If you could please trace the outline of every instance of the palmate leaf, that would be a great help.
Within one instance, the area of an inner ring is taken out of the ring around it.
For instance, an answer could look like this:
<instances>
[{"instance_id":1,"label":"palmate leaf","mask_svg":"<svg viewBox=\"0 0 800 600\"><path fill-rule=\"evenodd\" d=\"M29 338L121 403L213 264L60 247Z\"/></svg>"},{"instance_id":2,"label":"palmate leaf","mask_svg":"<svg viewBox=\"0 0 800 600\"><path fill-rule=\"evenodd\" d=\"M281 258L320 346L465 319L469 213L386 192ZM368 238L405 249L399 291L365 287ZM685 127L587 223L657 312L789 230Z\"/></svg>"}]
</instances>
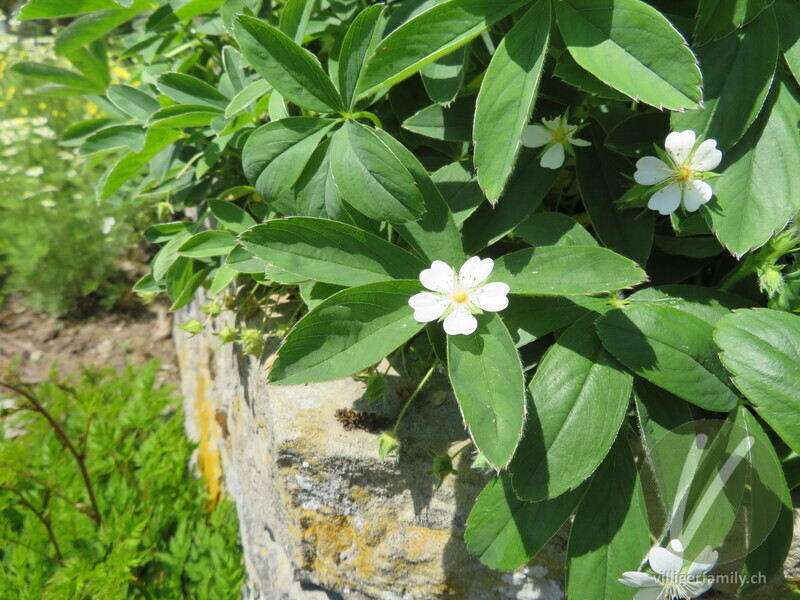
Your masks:
<instances>
[{"instance_id":1,"label":"palmate leaf","mask_svg":"<svg viewBox=\"0 0 800 600\"><path fill-rule=\"evenodd\" d=\"M775 70L778 54L778 30L774 10L768 9L743 29L722 39L702 46L697 52L704 78L704 107L697 110L671 114L671 125L677 131L693 129L699 137L716 139L720 148L727 151L739 140L758 115L769 91Z\"/></svg>"},{"instance_id":2,"label":"palmate leaf","mask_svg":"<svg viewBox=\"0 0 800 600\"><path fill-rule=\"evenodd\" d=\"M344 199L361 213L376 220L403 223L419 219L425 211L424 201L412 175L400 160L372 129L350 120L332 136L331 155L331 170L336 184Z\"/></svg>"},{"instance_id":3,"label":"palmate leaf","mask_svg":"<svg viewBox=\"0 0 800 600\"><path fill-rule=\"evenodd\" d=\"M449 376L466 424L477 447L489 463L497 469L505 467L511 459L520 438L525 420L525 393L522 366L511 336L498 315L494 313L487 313L478 319L478 328L473 334L448 336L447 357Z\"/></svg>"},{"instance_id":4,"label":"palmate leaf","mask_svg":"<svg viewBox=\"0 0 800 600\"><path fill-rule=\"evenodd\" d=\"M520 149L522 135L532 113L536 99L539 81L547 52L551 22L550 1L539 0L519 21L502 40L494 54L486 73L477 99L473 132L475 147L474 160L480 185L491 203L497 202L510 176Z\"/></svg>"},{"instance_id":5,"label":"palmate leaf","mask_svg":"<svg viewBox=\"0 0 800 600\"><path fill-rule=\"evenodd\" d=\"M800 161L800 146L797 142L797 124L800 119L800 99L791 81L779 71L761 114L741 140L723 159L720 177L712 182L715 194L711 201L701 209L718 239L734 256L739 256L766 243L775 231L782 229L788 221L800 208L800 171L796 168Z\"/></svg>"},{"instance_id":6,"label":"palmate leaf","mask_svg":"<svg viewBox=\"0 0 800 600\"><path fill-rule=\"evenodd\" d=\"M418 333L425 325L413 319L413 311L408 305L408 298L422 289L418 281L395 280L378 282L344 290L326 299L300 320L279 349L269 376L270 383L299 384L337 379L353 374L379 361Z\"/></svg>"},{"instance_id":7,"label":"palmate leaf","mask_svg":"<svg viewBox=\"0 0 800 600\"><path fill-rule=\"evenodd\" d=\"M537 501L556 497L579 486L600 465L615 440L630 401L632 378L603 347L591 325L597 315L590 314L575 323L560 336L542 360L529 386L532 402L525 435L509 467L515 491L523 499Z\"/></svg>"},{"instance_id":8,"label":"palmate leaf","mask_svg":"<svg viewBox=\"0 0 800 600\"><path fill-rule=\"evenodd\" d=\"M359 85L359 97L363 97L408 78L426 65L455 50L480 34L485 29L527 3L531 0L448 0L416 16L395 30L379 43L367 61L367 65Z\"/></svg>"},{"instance_id":9,"label":"palmate leaf","mask_svg":"<svg viewBox=\"0 0 800 600\"><path fill-rule=\"evenodd\" d=\"M569 51L577 63L605 83L629 96L651 105L676 110L696 107L702 98L702 78L694 56L680 33L655 9L640 0L555 0L556 14L560 31Z\"/></svg>"}]
</instances>

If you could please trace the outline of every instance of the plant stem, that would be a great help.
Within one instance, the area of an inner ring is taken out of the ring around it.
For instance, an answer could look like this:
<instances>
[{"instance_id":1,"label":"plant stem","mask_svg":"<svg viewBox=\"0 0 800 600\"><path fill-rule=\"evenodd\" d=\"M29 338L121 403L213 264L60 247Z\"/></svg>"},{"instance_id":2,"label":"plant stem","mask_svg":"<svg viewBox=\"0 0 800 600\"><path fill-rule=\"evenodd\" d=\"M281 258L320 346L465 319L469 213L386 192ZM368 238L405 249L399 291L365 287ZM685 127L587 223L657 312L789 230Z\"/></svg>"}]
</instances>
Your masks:
<instances>
[{"instance_id":1,"label":"plant stem","mask_svg":"<svg viewBox=\"0 0 800 600\"><path fill-rule=\"evenodd\" d=\"M401 422L410 405L419 393L434 371L439 361L435 361L420 382L403 407L399 416L398 417L391 435L396 436Z\"/></svg>"},{"instance_id":2,"label":"plant stem","mask_svg":"<svg viewBox=\"0 0 800 600\"><path fill-rule=\"evenodd\" d=\"M20 387L1 381L0 382L0 387L4 387L20 395L29 401L33 406L35 411L40 413L49 423L62 443L73 456L79 467L93 510L94 514L92 518L96 521L98 525L102 525L102 519L96 499L92 483L85 465L84 458L77 450L72 443L62 427L33 395Z\"/></svg>"},{"instance_id":3,"label":"plant stem","mask_svg":"<svg viewBox=\"0 0 800 600\"><path fill-rule=\"evenodd\" d=\"M63 561L63 556L49 521L46 516L29 502L25 498L20 491L16 490L15 488L2 486L9 490L19 497L19 502L25 507L29 509L40 521L44 525L55 551L58 563Z\"/></svg>"}]
</instances>

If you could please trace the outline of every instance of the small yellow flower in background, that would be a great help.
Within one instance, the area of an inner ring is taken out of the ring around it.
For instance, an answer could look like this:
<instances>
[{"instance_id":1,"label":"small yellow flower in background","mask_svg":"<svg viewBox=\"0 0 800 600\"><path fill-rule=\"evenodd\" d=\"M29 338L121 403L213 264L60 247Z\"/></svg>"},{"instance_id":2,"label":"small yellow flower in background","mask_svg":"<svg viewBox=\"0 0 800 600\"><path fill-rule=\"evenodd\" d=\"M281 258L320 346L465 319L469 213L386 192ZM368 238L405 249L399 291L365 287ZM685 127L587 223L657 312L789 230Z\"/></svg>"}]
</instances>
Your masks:
<instances>
[{"instance_id":1,"label":"small yellow flower in background","mask_svg":"<svg viewBox=\"0 0 800 600\"><path fill-rule=\"evenodd\" d=\"M21 109L20 107L20 114L23 115L28 115L28 111L26 107L22 107Z\"/></svg>"},{"instance_id":2,"label":"small yellow flower in background","mask_svg":"<svg viewBox=\"0 0 800 600\"><path fill-rule=\"evenodd\" d=\"M115 84L121 81L127 81L131 76L129 72L125 69L117 65L115 65L111 70L112 80Z\"/></svg>"},{"instance_id":3,"label":"small yellow flower in background","mask_svg":"<svg viewBox=\"0 0 800 600\"><path fill-rule=\"evenodd\" d=\"M38 105L38 108L44 110L48 107L47 106L44 102L40 102Z\"/></svg>"}]
</instances>

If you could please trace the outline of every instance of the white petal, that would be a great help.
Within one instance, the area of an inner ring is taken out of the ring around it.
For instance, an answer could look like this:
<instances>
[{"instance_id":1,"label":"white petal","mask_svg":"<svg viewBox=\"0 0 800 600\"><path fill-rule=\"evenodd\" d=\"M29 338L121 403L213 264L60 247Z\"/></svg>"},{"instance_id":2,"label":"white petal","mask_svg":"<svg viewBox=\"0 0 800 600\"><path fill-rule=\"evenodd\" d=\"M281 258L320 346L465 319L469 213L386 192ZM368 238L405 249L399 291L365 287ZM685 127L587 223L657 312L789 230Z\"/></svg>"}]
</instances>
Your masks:
<instances>
[{"instance_id":1,"label":"white petal","mask_svg":"<svg viewBox=\"0 0 800 600\"><path fill-rule=\"evenodd\" d=\"M690 598L694 598L698 597L710 589L713 584L713 582L710 578L705 580L692 582L690 585L690 590L689 590L691 594Z\"/></svg>"},{"instance_id":2,"label":"white petal","mask_svg":"<svg viewBox=\"0 0 800 600\"><path fill-rule=\"evenodd\" d=\"M623 584L632 587L646 588L647 587L661 587L661 582L651 575L643 572L625 572L618 581Z\"/></svg>"},{"instance_id":3,"label":"white petal","mask_svg":"<svg viewBox=\"0 0 800 600\"><path fill-rule=\"evenodd\" d=\"M639 159L636 164L637 171L633 174L636 182L642 185L654 185L662 182L666 180L670 177L671 171L669 167L662 161L656 157L648 156Z\"/></svg>"},{"instance_id":4,"label":"white petal","mask_svg":"<svg viewBox=\"0 0 800 600\"><path fill-rule=\"evenodd\" d=\"M452 313L445 318L444 323L444 330L449 335L456 335L463 334L467 335L473 333L477 327L477 319L462 306L458 306Z\"/></svg>"},{"instance_id":5,"label":"white petal","mask_svg":"<svg viewBox=\"0 0 800 600\"><path fill-rule=\"evenodd\" d=\"M666 577L676 577L680 573L683 566L683 560L682 547L678 541L678 547L673 546L671 541L667 548L663 548L656 546L651 549L648 555L648 561L651 568L660 575Z\"/></svg>"},{"instance_id":6,"label":"white petal","mask_svg":"<svg viewBox=\"0 0 800 600\"><path fill-rule=\"evenodd\" d=\"M586 147L591 146L591 142L577 138L574 138L570 136L568 140L572 145L580 147Z\"/></svg>"},{"instance_id":7,"label":"white petal","mask_svg":"<svg viewBox=\"0 0 800 600\"><path fill-rule=\"evenodd\" d=\"M420 281L425 288L434 291L447 293L453 289L455 282L455 274L453 268L442 261L436 260L432 264L430 269L423 270L420 274Z\"/></svg>"},{"instance_id":8,"label":"white petal","mask_svg":"<svg viewBox=\"0 0 800 600\"><path fill-rule=\"evenodd\" d=\"M414 310L414 319L419 322L430 322L440 318L445 311L449 303L447 299L428 292L422 292L410 297L408 303Z\"/></svg>"},{"instance_id":9,"label":"white petal","mask_svg":"<svg viewBox=\"0 0 800 600\"><path fill-rule=\"evenodd\" d=\"M718 553L712 550L710 546L706 546L694 560L687 572L687 575L691 577L697 577L705 574L713 568L717 562L718 558Z\"/></svg>"},{"instance_id":10,"label":"white petal","mask_svg":"<svg viewBox=\"0 0 800 600\"><path fill-rule=\"evenodd\" d=\"M681 200L681 190L676 184L672 184L654 193L648 203L648 207L652 210L657 210L660 214L665 215L673 213L680 206Z\"/></svg>"},{"instance_id":11,"label":"white petal","mask_svg":"<svg viewBox=\"0 0 800 600\"><path fill-rule=\"evenodd\" d=\"M648 588L641 590L634 595L634 600L666 600L662 594L664 593L664 588L660 587L656 588L654 587L652 588Z\"/></svg>"},{"instance_id":12,"label":"white petal","mask_svg":"<svg viewBox=\"0 0 800 600\"><path fill-rule=\"evenodd\" d=\"M687 187L684 192L683 197L684 206L688 212L694 212L698 210L699 206L709 201L713 195L713 191L710 185L704 181L694 180L689 182Z\"/></svg>"},{"instance_id":13,"label":"white petal","mask_svg":"<svg viewBox=\"0 0 800 600\"><path fill-rule=\"evenodd\" d=\"M481 260L479 257L471 257L464 263L459 271L459 282L461 287L466 290L473 288L487 279L491 273L493 266L493 260L489 258Z\"/></svg>"},{"instance_id":14,"label":"white petal","mask_svg":"<svg viewBox=\"0 0 800 600\"><path fill-rule=\"evenodd\" d=\"M493 282L484 286L474 293L470 295L470 301L484 311L497 312L505 309L508 305L507 293L511 290L507 284L500 282Z\"/></svg>"},{"instance_id":15,"label":"white petal","mask_svg":"<svg viewBox=\"0 0 800 600\"><path fill-rule=\"evenodd\" d=\"M562 144L555 144L549 148L540 159L540 165L543 167L553 169L558 169L563 165L565 157L564 149Z\"/></svg>"},{"instance_id":16,"label":"white petal","mask_svg":"<svg viewBox=\"0 0 800 600\"><path fill-rule=\"evenodd\" d=\"M722 158L722 153L716 147L717 142L712 138L701 143L694 155L692 159L691 169L698 171L711 171L717 167L720 163Z\"/></svg>"},{"instance_id":17,"label":"white petal","mask_svg":"<svg viewBox=\"0 0 800 600\"><path fill-rule=\"evenodd\" d=\"M691 153L696 140L695 132L691 130L686 130L681 132L673 132L668 135L665 141L665 146L667 153L677 165L681 165L685 163Z\"/></svg>"},{"instance_id":18,"label":"white petal","mask_svg":"<svg viewBox=\"0 0 800 600\"><path fill-rule=\"evenodd\" d=\"M537 125L529 125L525 131L522 140L522 144L527 147L534 148L543 146L550 142L552 135L548 130L541 126Z\"/></svg>"}]
</instances>

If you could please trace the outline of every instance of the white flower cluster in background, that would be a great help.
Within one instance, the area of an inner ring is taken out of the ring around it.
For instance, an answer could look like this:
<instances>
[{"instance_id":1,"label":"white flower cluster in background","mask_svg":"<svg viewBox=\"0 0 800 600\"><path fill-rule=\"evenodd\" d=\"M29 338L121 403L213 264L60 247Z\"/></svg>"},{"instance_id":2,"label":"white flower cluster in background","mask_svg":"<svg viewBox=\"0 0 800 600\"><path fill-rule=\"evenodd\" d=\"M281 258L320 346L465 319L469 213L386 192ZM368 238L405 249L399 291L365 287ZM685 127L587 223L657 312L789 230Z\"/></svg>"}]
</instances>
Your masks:
<instances>
[{"instance_id":1,"label":"white flower cluster in background","mask_svg":"<svg viewBox=\"0 0 800 600\"><path fill-rule=\"evenodd\" d=\"M2 155L6 157L14 155L13 146L18 143L31 144L41 143L43 139L56 139L56 132L47 126L48 120L44 117L18 117L0 121L0 146L4 147Z\"/></svg>"}]
</instances>

